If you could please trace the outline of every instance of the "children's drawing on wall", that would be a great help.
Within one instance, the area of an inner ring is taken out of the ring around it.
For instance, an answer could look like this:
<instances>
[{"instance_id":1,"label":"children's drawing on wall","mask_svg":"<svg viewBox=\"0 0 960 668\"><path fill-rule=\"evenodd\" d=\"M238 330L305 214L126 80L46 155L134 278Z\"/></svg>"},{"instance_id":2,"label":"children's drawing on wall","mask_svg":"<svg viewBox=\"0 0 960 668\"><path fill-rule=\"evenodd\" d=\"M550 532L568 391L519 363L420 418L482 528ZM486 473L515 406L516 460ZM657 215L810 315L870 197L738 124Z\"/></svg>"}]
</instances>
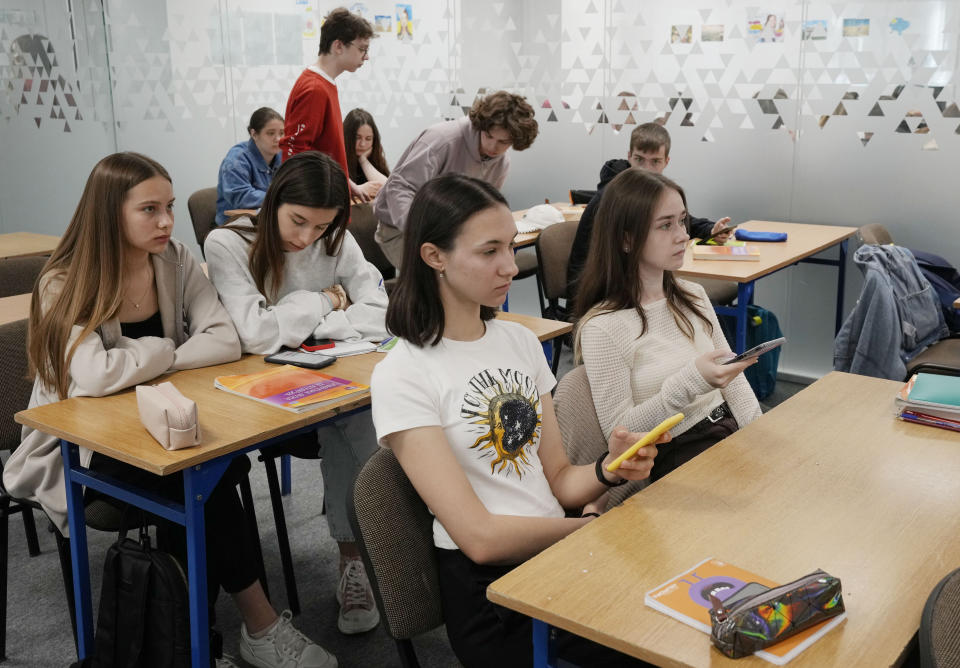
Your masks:
<instances>
[{"instance_id":1,"label":"children's drawing on wall","mask_svg":"<svg viewBox=\"0 0 960 668\"><path fill-rule=\"evenodd\" d=\"M412 21L413 21L412 5L408 4L396 4L396 13L397 27L396 32L398 40L403 41L413 41Z\"/></svg>"},{"instance_id":2,"label":"children's drawing on wall","mask_svg":"<svg viewBox=\"0 0 960 668\"><path fill-rule=\"evenodd\" d=\"M712 24L710 25L703 25L701 29L701 41L706 42L720 42L724 40L724 24Z\"/></svg>"},{"instance_id":3,"label":"children's drawing on wall","mask_svg":"<svg viewBox=\"0 0 960 668\"><path fill-rule=\"evenodd\" d=\"M692 25L684 24L686 25L673 25L671 28L671 34L670 43L682 43L687 44L692 43Z\"/></svg>"},{"instance_id":4,"label":"children's drawing on wall","mask_svg":"<svg viewBox=\"0 0 960 668\"><path fill-rule=\"evenodd\" d=\"M375 32L382 33L392 33L392 17L389 15L376 15L374 25Z\"/></svg>"},{"instance_id":5,"label":"children's drawing on wall","mask_svg":"<svg viewBox=\"0 0 960 668\"><path fill-rule=\"evenodd\" d=\"M747 34L757 42L778 42L783 41L784 27L784 17L771 13L759 18L748 21Z\"/></svg>"},{"instance_id":6,"label":"children's drawing on wall","mask_svg":"<svg viewBox=\"0 0 960 668\"><path fill-rule=\"evenodd\" d=\"M843 37L864 37L869 36L870 26L870 20L859 18L857 19L843 19Z\"/></svg>"},{"instance_id":7,"label":"children's drawing on wall","mask_svg":"<svg viewBox=\"0 0 960 668\"><path fill-rule=\"evenodd\" d=\"M802 40L825 40L827 37L827 20L808 20L804 22L802 29Z\"/></svg>"},{"instance_id":8,"label":"children's drawing on wall","mask_svg":"<svg viewBox=\"0 0 960 668\"><path fill-rule=\"evenodd\" d=\"M890 26L891 32L896 32L901 36L906 29L910 27L910 22L905 19L901 17L896 17L890 21Z\"/></svg>"},{"instance_id":9,"label":"children's drawing on wall","mask_svg":"<svg viewBox=\"0 0 960 668\"><path fill-rule=\"evenodd\" d=\"M360 16L365 18L369 15L369 11L366 5L360 1L349 6L349 11Z\"/></svg>"}]
</instances>

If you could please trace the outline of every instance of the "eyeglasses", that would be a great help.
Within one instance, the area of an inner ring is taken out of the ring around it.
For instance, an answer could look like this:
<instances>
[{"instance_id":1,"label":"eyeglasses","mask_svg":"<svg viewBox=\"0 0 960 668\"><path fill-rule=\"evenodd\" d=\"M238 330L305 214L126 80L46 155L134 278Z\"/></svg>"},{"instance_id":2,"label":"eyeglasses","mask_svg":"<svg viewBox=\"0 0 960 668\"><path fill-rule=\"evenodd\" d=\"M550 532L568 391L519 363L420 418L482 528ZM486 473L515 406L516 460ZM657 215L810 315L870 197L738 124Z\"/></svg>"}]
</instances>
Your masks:
<instances>
[{"instance_id":1,"label":"eyeglasses","mask_svg":"<svg viewBox=\"0 0 960 668\"><path fill-rule=\"evenodd\" d=\"M349 44L354 46L359 50L361 54L365 56L368 55L370 49L369 44L365 47L360 46L354 42L349 42L351 43Z\"/></svg>"}]
</instances>

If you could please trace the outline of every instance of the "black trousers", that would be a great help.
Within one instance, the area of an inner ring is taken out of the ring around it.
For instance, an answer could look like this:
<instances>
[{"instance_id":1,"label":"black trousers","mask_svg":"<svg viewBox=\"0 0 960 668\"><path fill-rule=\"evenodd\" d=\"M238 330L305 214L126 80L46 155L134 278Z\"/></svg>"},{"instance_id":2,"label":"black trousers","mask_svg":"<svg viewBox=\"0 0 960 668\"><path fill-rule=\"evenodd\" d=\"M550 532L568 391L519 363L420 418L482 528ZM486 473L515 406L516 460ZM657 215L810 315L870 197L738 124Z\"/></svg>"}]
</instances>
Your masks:
<instances>
[{"instance_id":1,"label":"black trousers","mask_svg":"<svg viewBox=\"0 0 960 668\"><path fill-rule=\"evenodd\" d=\"M515 566L489 566L476 564L460 551L435 548L438 565L443 610L448 638L457 657L466 668L527 668L533 664L532 619L491 602L486 598L486 589L489 584L511 570ZM555 641L559 658L585 668L596 666L633 668L651 665L561 630L555 630L557 634Z\"/></svg>"},{"instance_id":2,"label":"black trousers","mask_svg":"<svg viewBox=\"0 0 960 668\"><path fill-rule=\"evenodd\" d=\"M229 593L242 592L259 578L258 552L254 543L255 537L250 536L236 485L249 468L249 460L244 461L245 455L233 459L205 503L205 525L207 560L208 601L212 608L220 588ZM95 452L90 463L90 469L125 481L174 501L183 503L183 473L159 476ZM150 516L150 523L157 524L157 547L172 554L185 566L187 562L186 533L183 526L155 516ZM87 503L97 498L108 498L88 488L84 496ZM126 521L133 527L139 526L139 518L128 517ZM113 499L108 499L113 503L120 503Z\"/></svg>"},{"instance_id":3,"label":"black trousers","mask_svg":"<svg viewBox=\"0 0 960 668\"><path fill-rule=\"evenodd\" d=\"M691 460L709 448L733 433L739 428L735 418L730 414L714 423L705 418L670 442L659 448L650 476L651 482L655 482L683 464Z\"/></svg>"}]
</instances>

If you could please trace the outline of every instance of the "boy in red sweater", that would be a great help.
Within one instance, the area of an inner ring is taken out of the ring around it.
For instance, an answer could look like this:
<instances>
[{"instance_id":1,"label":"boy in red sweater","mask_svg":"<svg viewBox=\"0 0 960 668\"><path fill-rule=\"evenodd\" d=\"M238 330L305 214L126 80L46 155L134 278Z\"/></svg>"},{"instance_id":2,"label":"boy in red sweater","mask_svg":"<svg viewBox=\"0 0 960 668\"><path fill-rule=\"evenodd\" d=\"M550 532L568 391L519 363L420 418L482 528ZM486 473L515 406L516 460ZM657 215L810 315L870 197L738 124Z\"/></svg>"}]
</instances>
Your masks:
<instances>
[{"instance_id":1,"label":"boy in red sweater","mask_svg":"<svg viewBox=\"0 0 960 668\"><path fill-rule=\"evenodd\" d=\"M371 23L341 7L330 12L325 18L321 31L318 60L304 70L296 82L288 98L281 149L284 160L298 153L309 150L317 150L329 155L341 165L345 173L349 174L343 135L342 117L335 80L343 71L355 72L367 60L370 42L374 35ZM349 185L352 198L364 201L372 199L378 189L378 184L368 183L358 187L351 179Z\"/></svg>"}]
</instances>

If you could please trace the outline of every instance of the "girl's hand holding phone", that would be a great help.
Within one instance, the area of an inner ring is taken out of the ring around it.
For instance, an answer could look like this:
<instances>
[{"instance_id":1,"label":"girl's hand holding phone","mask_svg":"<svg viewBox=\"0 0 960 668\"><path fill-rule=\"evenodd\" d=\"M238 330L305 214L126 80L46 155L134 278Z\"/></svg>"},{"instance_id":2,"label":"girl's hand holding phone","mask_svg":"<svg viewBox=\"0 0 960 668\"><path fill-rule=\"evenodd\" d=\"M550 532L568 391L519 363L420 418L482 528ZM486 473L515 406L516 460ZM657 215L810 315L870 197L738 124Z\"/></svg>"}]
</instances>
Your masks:
<instances>
[{"instance_id":1,"label":"girl's hand holding phone","mask_svg":"<svg viewBox=\"0 0 960 668\"><path fill-rule=\"evenodd\" d=\"M669 432L664 433L655 443L640 448L634 456L622 462L615 474L606 472L606 466L615 459L625 452L638 441L644 437L645 432L631 432L624 427L620 426L614 428L608 443L609 455L602 465L604 475L613 481L617 477L632 480L641 480L649 477L657 453L656 444L668 443L671 439Z\"/></svg>"},{"instance_id":2,"label":"girl's hand holding phone","mask_svg":"<svg viewBox=\"0 0 960 668\"><path fill-rule=\"evenodd\" d=\"M712 239L716 244L721 245L725 244L730 238L733 232L733 228L727 228L732 218L728 217L724 217L717 221L711 231Z\"/></svg>"},{"instance_id":3,"label":"girl's hand holding phone","mask_svg":"<svg viewBox=\"0 0 960 668\"><path fill-rule=\"evenodd\" d=\"M747 368L758 361L757 356L738 362L724 364L733 354L728 352L713 350L698 356L695 361L696 367L706 382L715 388L725 388L733 379Z\"/></svg>"}]
</instances>

